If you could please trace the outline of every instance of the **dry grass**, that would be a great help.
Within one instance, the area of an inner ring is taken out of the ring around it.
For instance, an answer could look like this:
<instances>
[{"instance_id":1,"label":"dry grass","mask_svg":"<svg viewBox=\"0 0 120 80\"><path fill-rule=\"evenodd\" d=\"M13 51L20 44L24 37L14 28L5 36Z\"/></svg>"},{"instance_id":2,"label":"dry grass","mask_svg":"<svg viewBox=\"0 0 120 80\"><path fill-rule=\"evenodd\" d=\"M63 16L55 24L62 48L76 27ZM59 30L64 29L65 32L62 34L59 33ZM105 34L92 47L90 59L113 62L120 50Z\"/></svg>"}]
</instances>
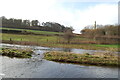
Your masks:
<instances>
[{"instance_id":1,"label":"dry grass","mask_svg":"<svg viewBox=\"0 0 120 80\"><path fill-rule=\"evenodd\" d=\"M7 56L12 58L13 57L24 58L28 58L32 57L32 55L33 51L29 49L14 49L6 48L2 48L0 51L0 52L2 55L3 56Z\"/></svg>"},{"instance_id":2,"label":"dry grass","mask_svg":"<svg viewBox=\"0 0 120 80\"><path fill-rule=\"evenodd\" d=\"M78 54L66 52L60 52L52 51L54 52L49 52L45 53L45 54L44 58L48 60L60 62L74 63L81 64L86 64L95 65L110 66L116 66L117 68L118 64L118 58L117 54L113 54L108 52L104 53L97 53L91 54L87 53L83 54Z\"/></svg>"}]
</instances>

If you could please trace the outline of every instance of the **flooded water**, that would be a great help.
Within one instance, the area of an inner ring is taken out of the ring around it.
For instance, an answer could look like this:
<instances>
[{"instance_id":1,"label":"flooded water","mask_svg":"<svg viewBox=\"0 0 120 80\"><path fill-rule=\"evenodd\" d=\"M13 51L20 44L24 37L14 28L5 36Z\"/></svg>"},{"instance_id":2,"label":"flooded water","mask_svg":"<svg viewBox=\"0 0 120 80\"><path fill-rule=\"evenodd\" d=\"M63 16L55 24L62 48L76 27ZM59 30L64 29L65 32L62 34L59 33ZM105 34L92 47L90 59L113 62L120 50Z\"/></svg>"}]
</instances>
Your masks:
<instances>
[{"instance_id":1,"label":"flooded water","mask_svg":"<svg viewBox=\"0 0 120 80\"><path fill-rule=\"evenodd\" d=\"M7 47L24 48L31 48L35 53L32 58L26 59L12 58L0 56L0 59L2 59L2 64L1 62L0 66L2 66L2 73L1 71L0 76L4 77L5 78L118 78L118 68L112 67L95 66L81 65L73 64L61 63L50 61L46 61L48 60L43 59L43 53L45 53L47 51L54 51L54 50L58 51L62 51L78 53L92 53L97 51L95 50L91 50L77 49L59 48L39 47L41 46L25 46L17 45L5 44L1 44L2 47Z\"/></svg>"}]
</instances>

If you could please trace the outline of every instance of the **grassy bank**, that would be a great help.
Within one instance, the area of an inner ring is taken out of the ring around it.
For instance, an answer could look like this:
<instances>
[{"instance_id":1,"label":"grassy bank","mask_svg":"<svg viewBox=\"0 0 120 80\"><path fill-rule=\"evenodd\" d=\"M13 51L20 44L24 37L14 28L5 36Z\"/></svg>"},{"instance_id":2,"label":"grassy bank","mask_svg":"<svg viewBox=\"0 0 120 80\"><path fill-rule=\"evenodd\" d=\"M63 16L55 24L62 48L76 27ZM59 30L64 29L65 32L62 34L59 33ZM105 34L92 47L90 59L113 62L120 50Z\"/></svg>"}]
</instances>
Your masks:
<instances>
[{"instance_id":1,"label":"grassy bank","mask_svg":"<svg viewBox=\"0 0 120 80\"><path fill-rule=\"evenodd\" d=\"M30 58L32 55L33 51L32 51L28 49L14 49L6 48L2 48L0 51L0 52L2 55L3 56L7 56L13 58L11 57L24 58Z\"/></svg>"},{"instance_id":2,"label":"grassy bank","mask_svg":"<svg viewBox=\"0 0 120 80\"><path fill-rule=\"evenodd\" d=\"M99 66L97 65L104 66L118 66L118 56L114 54L106 52L107 53L99 53L91 54L87 53L83 54L79 54L64 52L48 52L44 54L44 58L51 61L62 62L70 63L85 64L95 65Z\"/></svg>"},{"instance_id":3,"label":"grassy bank","mask_svg":"<svg viewBox=\"0 0 120 80\"><path fill-rule=\"evenodd\" d=\"M3 33L1 34L2 36L2 42L5 43L15 44L28 45L36 45L41 46L52 47L56 47L69 48L73 48L84 49L99 50L103 50L116 51L120 51L120 45L109 45L93 44L88 44L82 43L82 42L86 40L90 41L92 39L89 39L89 40L85 38L76 37L70 42L74 42L70 44L66 44L66 39L65 41L62 37L56 36L48 36L36 35L32 35L28 34L30 35L16 34L11 34ZM74 44L72 44L76 42L80 42L80 43Z\"/></svg>"}]
</instances>

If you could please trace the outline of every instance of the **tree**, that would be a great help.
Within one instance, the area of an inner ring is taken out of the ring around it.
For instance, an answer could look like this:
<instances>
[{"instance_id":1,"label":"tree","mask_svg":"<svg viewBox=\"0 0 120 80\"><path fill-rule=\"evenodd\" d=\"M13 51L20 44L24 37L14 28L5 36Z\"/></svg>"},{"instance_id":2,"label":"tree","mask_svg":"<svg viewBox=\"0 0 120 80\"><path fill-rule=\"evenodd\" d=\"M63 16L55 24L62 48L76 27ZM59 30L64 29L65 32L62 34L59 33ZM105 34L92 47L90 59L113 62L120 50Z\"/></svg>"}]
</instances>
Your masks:
<instances>
[{"instance_id":1,"label":"tree","mask_svg":"<svg viewBox=\"0 0 120 80\"><path fill-rule=\"evenodd\" d=\"M2 26L8 26L7 23L8 19L7 21L7 18L4 16L1 17L2 21Z\"/></svg>"},{"instance_id":2,"label":"tree","mask_svg":"<svg viewBox=\"0 0 120 80\"><path fill-rule=\"evenodd\" d=\"M38 20L32 20L31 24L33 25L31 26L38 27L40 25Z\"/></svg>"},{"instance_id":3,"label":"tree","mask_svg":"<svg viewBox=\"0 0 120 80\"><path fill-rule=\"evenodd\" d=\"M69 44L72 39L73 39L74 35L71 29L67 29L64 33L64 39L66 39L68 44Z\"/></svg>"},{"instance_id":4,"label":"tree","mask_svg":"<svg viewBox=\"0 0 120 80\"><path fill-rule=\"evenodd\" d=\"M21 27L22 25L22 19L14 19L14 25L13 26L17 27Z\"/></svg>"},{"instance_id":5,"label":"tree","mask_svg":"<svg viewBox=\"0 0 120 80\"><path fill-rule=\"evenodd\" d=\"M45 31L59 32L63 32L67 30L68 29L74 30L73 29L72 27L65 27L65 26L55 22L47 22L43 23L45 22L41 23L37 20L31 20L33 21L27 20L25 20L13 18L8 19L4 16L1 17L2 21L2 26L12 28L21 28L25 29L23 28L27 29L31 29Z\"/></svg>"},{"instance_id":6,"label":"tree","mask_svg":"<svg viewBox=\"0 0 120 80\"><path fill-rule=\"evenodd\" d=\"M28 27L30 26L30 21L28 20L23 20L23 26Z\"/></svg>"}]
</instances>

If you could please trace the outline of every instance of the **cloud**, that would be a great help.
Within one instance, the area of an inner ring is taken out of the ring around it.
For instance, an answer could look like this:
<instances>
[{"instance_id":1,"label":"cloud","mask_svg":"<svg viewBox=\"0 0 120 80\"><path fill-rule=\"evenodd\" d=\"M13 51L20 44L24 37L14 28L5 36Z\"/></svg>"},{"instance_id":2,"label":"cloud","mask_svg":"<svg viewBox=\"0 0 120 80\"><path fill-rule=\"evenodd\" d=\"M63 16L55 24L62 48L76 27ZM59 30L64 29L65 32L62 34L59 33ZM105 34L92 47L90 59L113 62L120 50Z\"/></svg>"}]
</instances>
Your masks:
<instances>
[{"instance_id":1,"label":"cloud","mask_svg":"<svg viewBox=\"0 0 120 80\"><path fill-rule=\"evenodd\" d=\"M89 25L93 25L95 20L96 20L98 24L113 24L117 23L118 19L118 8L117 4L106 4L108 3L97 4L94 6L86 6L86 8L81 10L82 9L77 8L77 9L71 6L71 7L62 6L64 2L68 2L69 4L69 1L65 0L2 0L0 5L0 9L1 11L0 16L6 16L8 18L12 18L10 17L16 18L29 19L31 20L36 19L40 21L41 22L45 22L49 21L53 22L57 22L66 26L73 26L73 29L74 27L76 33L80 33L80 30L84 28L85 26ZM74 0L70 0L72 1Z\"/></svg>"},{"instance_id":2,"label":"cloud","mask_svg":"<svg viewBox=\"0 0 120 80\"><path fill-rule=\"evenodd\" d=\"M78 10L77 9L76 14L78 14L78 20L75 21L77 22L73 24L77 26L73 27L76 29L76 33L77 32L83 28L84 27L88 25L93 25L95 20L96 22L97 20L97 24L103 25L110 24L114 24L118 23L118 9L117 5L113 4L100 4L95 6L89 7L85 10L82 11Z\"/></svg>"},{"instance_id":3,"label":"cloud","mask_svg":"<svg viewBox=\"0 0 120 80\"><path fill-rule=\"evenodd\" d=\"M119 0L59 0L62 2L119 2Z\"/></svg>"},{"instance_id":4,"label":"cloud","mask_svg":"<svg viewBox=\"0 0 120 80\"><path fill-rule=\"evenodd\" d=\"M84 28L85 26L89 25L93 25L95 20L96 22L97 20L97 24L102 25L100 24L104 25L109 24L114 24L118 23L118 8L117 4L100 4L93 6L89 6L85 9L84 10L76 9L72 10L64 7L63 6L59 7L59 6L55 8L57 9L52 9L54 10L49 13L52 14L51 17L49 17L49 19L47 20L54 21L58 22L67 26L74 26L72 27L76 30L73 32L80 33L80 30ZM51 15L47 15L49 16L50 16Z\"/></svg>"},{"instance_id":5,"label":"cloud","mask_svg":"<svg viewBox=\"0 0 120 80\"><path fill-rule=\"evenodd\" d=\"M24 18L36 19L41 15L42 16L44 12L45 16L47 14L45 12L49 10L50 10L51 7L55 4L56 0L50 0L52 1L46 0L2 0L0 5L0 9L1 11L0 15L4 15L9 17L13 17L17 18L15 17L21 18L25 19Z\"/></svg>"}]
</instances>

